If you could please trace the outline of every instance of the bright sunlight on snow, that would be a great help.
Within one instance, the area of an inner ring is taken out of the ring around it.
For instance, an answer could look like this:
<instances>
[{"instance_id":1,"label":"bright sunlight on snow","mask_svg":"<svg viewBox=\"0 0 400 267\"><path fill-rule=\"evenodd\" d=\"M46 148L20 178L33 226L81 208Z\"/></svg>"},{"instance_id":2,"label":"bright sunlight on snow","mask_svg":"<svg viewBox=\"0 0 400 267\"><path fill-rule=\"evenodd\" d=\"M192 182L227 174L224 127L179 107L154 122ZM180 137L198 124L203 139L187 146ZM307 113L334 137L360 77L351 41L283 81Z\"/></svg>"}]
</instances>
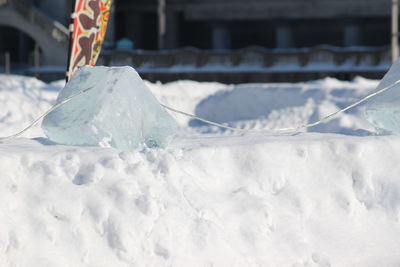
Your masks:
<instances>
[{"instance_id":1,"label":"bright sunlight on snow","mask_svg":"<svg viewBox=\"0 0 400 267\"><path fill-rule=\"evenodd\" d=\"M400 262L400 163L400 138L396 136L377 136L363 115L363 105L307 132L291 134L243 134L223 130L171 113L179 124L178 134L167 148L121 151L111 148L64 146L51 143L38 126L26 133L24 137L0 143L0 266L40 267L222 266L398 266ZM327 78L319 81L291 84L252 84L230 85L181 81L166 84L145 82L161 103L214 121L248 129L289 127L317 120L363 97L374 90L379 82L360 78L347 82ZM33 78L0 75L0 134L6 136L19 131L52 106L64 82L46 84Z\"/></svg>"}]
</instances>

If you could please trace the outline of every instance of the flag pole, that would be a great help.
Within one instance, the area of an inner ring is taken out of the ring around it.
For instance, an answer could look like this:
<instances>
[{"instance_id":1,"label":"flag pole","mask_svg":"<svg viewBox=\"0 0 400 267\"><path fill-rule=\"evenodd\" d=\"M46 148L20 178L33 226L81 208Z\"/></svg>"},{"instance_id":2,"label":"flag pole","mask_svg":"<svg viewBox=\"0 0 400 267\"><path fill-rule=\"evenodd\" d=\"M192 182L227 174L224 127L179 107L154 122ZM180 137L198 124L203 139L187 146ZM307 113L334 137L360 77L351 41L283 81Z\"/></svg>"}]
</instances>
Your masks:
<instances>
[{"instance_id":1,"label":"flag pole","mask_svg":"<svg viewBox=\"0 0 400 267\"><path fill-rule=\"evenodd\" d=\"M71 58L72 48L72 40L73 32L74 18L74 14L76 6L76 1L78 0L74 0L72 5L70 15L69 33L69 37L68 54L67 59L66 78L66 83L68 82L69 78L69 71Z\"/></svg>"},{"instance_id":2,"label":"flag pole","mask_svg":"<svg viewBox=\"0 0 400 267\"><path fill-rule=\"evenodd\" d=\"M393 64L398 58L399 56L398 37L399 35L398 28L398 0L392 0L392 13L391 20L392 24L391 31L392 34L391 39L391 58Z\"/></svg>"},{"instance_id":3,"label":"flag pole","mask_svg":"<svg viewBox=\"0 0 400 267\"><path fill-rule=\"evenodd\" d=\"M165 48L165 43L166 23L166 16L165 12L166 6L166 0L158 0L158 5L157 9L158 17L158 49L160 49L160 50Z\"/></svg>"}]
</instances>

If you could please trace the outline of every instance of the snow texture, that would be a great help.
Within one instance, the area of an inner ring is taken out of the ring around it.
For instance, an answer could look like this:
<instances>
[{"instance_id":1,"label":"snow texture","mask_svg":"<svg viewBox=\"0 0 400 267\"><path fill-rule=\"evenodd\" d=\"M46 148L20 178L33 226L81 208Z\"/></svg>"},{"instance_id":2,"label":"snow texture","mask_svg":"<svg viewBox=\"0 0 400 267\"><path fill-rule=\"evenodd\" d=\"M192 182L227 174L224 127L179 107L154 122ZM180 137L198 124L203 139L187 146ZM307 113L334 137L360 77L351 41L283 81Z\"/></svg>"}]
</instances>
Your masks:
<instances>
[{"instance_id":1,"label":"snow texture","mask_svg":"<svg viewBox=\"0 0 400 267\"><path fill-rule=\"evenodd\" d=\"M171 141L177 126L172 117L162 108L134 69L130 67L95 67L85 66L79 70L61 91L57 99L58 103L65 99L89 88L91 89L76 97L71 101L48 114L43 121L42 128L51 141L61 144L112 147L124 150L128 150L139 147L145 144L150 147L159 146L164 147Z\"/></svg>"},{"instance_id":2,"label":"snow texture","mask_svg":"<svg viewBox=\"0 0 400 267\"><path fill-rule=\"evenodd\" d=\"M239 134L196 123L184 117L176 117L179 127L178 135L167 148L146 148L123 151L114 148L56 145L45 138L39 127L21 138L0 145L0 266L21 267L102 267L167 266L175 267L226 266L281 266L285 267L360 266L400 266L400 182L398 178L400 171L400 136L375 136L372 126L363 118L363 107L358 108L308 132L293 134ZM362 97L374 90L378 82L359 78L348 83L328 78L319 81L291 84L256 84L230 85L182 81L166 84L145 82L160 102L235 126L250 128L283 126L317 119ZM53 103L57 95L56 88L62 88L62 82L47 85L31 78L0 75L0 102L8 105L0 119L0 131L23 128L31 119L32 114L40 113ZM235 105L234 113L228 108Z\"/></svg>"},{"instance_id":3,"label":"snow texture","mask_svg":"<svg viewBox=\"0 0 400 267\"><path fill-rule=\"evenodd\" d=\"M386 132L400 134L400 82L394 86L394 87L369 101L365 113L368 120L373 124L382 132ZM377 89L382 89L395 83L400 80L400 60L397 60L392 66L379 84Z\"/></svg>"}]
</instances>

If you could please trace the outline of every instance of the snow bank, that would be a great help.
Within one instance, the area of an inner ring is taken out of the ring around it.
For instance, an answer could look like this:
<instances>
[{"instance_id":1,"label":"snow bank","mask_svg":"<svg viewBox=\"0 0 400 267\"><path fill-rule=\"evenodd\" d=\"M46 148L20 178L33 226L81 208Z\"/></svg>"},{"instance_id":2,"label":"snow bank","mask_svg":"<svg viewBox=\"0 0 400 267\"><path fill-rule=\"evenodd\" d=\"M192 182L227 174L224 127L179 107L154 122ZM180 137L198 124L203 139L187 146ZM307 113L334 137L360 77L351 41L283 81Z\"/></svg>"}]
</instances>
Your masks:
<instances>
[{"instance_id":1,"label":"snow bank","mask_svg":"<svg viewBox=\"0 0 400 267\"><path fill-rule=\"evenodd\" d=\"M5 136L13 134L21 130L51 107L57 95L57 91L63 86L64 82L57 82L50 84L46 84L34 78L30 78L22 76L8 75L1 74L0 77L0 106L2 107L0 110L0 135ZM39 126L32 129L29 133L23 136L41 136L43 133Z\"/></svg>"},{"instance_id":2,"label":"snow bank","mask_svg":"<svg viewBox=\"0 0 400 267\"><path fill-rule=\"evenodd\" d=\"M198 83L190 81L182 81L170 83L165 85L148 83L147 85L161 102L181 110L187 111L209 120L221 123L227 123L231 126L250 129L291 127L310 122L315 121L360 99L376 88L378 81L370 80L359 77L350 82L329 78L311 82L291 84L257 84L225 85L217 83ZM364 119L363 106L359 106L346 113L322 125L311 128L305 131L318 132L339 133L349 135L364 135L375 129ZM221 133L222 129L208 126L200 122L179 115L175 115L178 121L187 129L188 124L198 131L210 133Z\"/></svg>"},{"instance_id":3,"label":"snow bank","mask_svg":"<svg viewBox=\"0 0 400 267\"><path fill-rule=\"evenodd\" d=\"M221 123L228 123L232 126L246 128L276 128L296 125L317 120L357 100L366 95L376 88L379 82L359 77L350 82L329 78L312 82L289 84L253 84L229 85L213 82L178 81L166 84L144 82L161 103ZM15 132L25 126L55 103L58 91L65 85L63 81L46 84L33 78L14 76L0 75L0 100L4 107L0 114L0 129L3 136ZM363 106L359 106L354 109L322 125L308 129L305 131L338 133L353 135L367 134L374 129L365 119L363 115ZM183 129L184 134L196 132L222 133L225 131L218 128L208 126L181 115L172 114ZM39 126L23 135L27 137L44 136Z\"/></svg>"},{"instance_id":4,"label":"snow bank","mask_svg":"<svg viewBox=\"0 0 400 267\"><path fill-rule=\"evenodd\" d=\"M338 132L347 129L347 134L305 133L281 135L236 134L202 126L188 127L189 121L178 116L182 128L180 134L167 149L147 149L124 152L109 148L79 147L55 145L43 137L15 139L0 146L0 266L82 267L135 266L396 266L400 264L400 182L397 178L400 171L400 138L396 136L374 136L365 131L363 136L358 136L358 128L366 123L357 110L329 125ZM361 79L350 82L342 82L330 79L301 84L261 84L259 93L256 85L229 86L215 83L206 84L184 81L168 84L149 84L155 95L164 103L192 112L206 111L206 104L213 113L211 102L222 104L224 100L237 105L259 98L272 101L277 94L287 97L292 106L285 106L283 100L268 112L282 114L288 109L293 116L303 119L318 117L372 90L377 82ZM251 127L268 123L276 117L275 124L285 124L292 116L265 116L257 109L252 113L242 106L234 117L229 113L218 112L220 121ZM5 89L3 80L0 95L7 103L6 97L20 101L33 100L28 103L46 106L55 99L50 97L54 92L40 89L44 84L38 84L34 97L17 86L15 91ZM9 83L32 83L34 93L36 81L25 78L0 76ZM33 110L19 108L10 104L10 114L19 112L24 119ZM225 111L223 107L214 107L214 110ZM245 92L251 88L248 100ZM22 126L20 120L13 127Z\"/></svg>"},{"instance_id":5,"label":"snow bank","mask_svg":"<svg viewBox=\"0 0 400 267\"><path fill-rule=\"evenodd\" d=\"M151 150L124 152L98 148L75 148L40 144L40 140L17 140L0 146L1 192L0 250L3 255L0 259L0 266L225 266L394 266L400 263L398 248L400 244L400 184L398 180L400 151L400 139L396 137L349 137L321 134L302 134L285 137L245 136L241 138L198 138L181 140L166 150Z\"/></svg>"}]
</instances>

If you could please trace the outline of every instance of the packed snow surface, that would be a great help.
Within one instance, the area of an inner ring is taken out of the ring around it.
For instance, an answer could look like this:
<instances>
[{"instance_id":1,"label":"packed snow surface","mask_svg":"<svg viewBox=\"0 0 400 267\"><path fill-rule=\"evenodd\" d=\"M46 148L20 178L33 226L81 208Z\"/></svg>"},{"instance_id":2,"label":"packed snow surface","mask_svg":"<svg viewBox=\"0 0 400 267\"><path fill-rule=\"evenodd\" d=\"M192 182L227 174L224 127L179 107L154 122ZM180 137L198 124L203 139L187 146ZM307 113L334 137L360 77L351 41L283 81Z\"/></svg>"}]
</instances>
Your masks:
<instances>
[{"instance_id":1,"label":"packed snow surface","mask_svg":"<svg viewBox=\"0 0 400 267\"><path fill-rule=\"evenodd\" d=\"M312 128L307 132L280 135L240 134L215 128L175 115L180 127L178 135L166 149L152 148L123 151L112 148L65 146L50 143L38 126L21 138L0 144L0 266L36 267L206 266L400 266L400 163L400 138L396 136L377 136L363 116L363 106L358 108L321 126ZM379 82L360 78L348 83L329 78L317 81L293 84L253 84L231 85L182 81L166 84L147 84L160 102L228 125L246 128L293 126L318 119L372 92ZM0 80L0 130L3 136L21 129L52 105L63 82L45 84L32 78L1 75Z\"/></svg>"}]
</instances>

